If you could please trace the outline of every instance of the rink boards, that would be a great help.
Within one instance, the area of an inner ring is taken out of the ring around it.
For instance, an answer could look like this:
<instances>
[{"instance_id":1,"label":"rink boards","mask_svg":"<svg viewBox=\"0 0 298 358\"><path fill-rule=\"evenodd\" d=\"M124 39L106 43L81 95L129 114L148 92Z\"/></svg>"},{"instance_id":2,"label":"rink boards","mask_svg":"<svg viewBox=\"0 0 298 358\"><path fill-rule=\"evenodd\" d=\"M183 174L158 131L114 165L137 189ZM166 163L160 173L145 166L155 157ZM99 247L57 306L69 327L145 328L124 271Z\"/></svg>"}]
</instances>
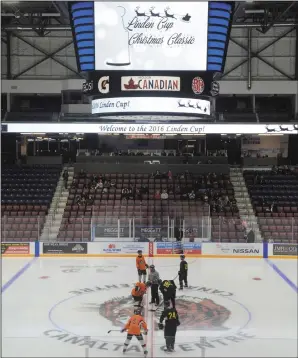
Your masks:
<instances>
[{"instance_id":1,"label":"rink boards","mask_svg":"<svg viewBox=\"0 0 298 358\"><path fill-rule=\"evenodd\" d=\"M180 254L183 246L183 252L188 256L207 258L270 258L297 259L297 251L298 245L289 243L236 243L186 242L182 244L178 242L129 242L114 240L104 242L33 242L29 243L23 242L9 242L1 243L1 251L3 256L10 257L32 257L37 256L50 257L54 256L67 257L80 257L84 256L95 257L135 257L138 250L142 250L144 255L148 257L172 257Z\"/></svg>"}]
</instances>

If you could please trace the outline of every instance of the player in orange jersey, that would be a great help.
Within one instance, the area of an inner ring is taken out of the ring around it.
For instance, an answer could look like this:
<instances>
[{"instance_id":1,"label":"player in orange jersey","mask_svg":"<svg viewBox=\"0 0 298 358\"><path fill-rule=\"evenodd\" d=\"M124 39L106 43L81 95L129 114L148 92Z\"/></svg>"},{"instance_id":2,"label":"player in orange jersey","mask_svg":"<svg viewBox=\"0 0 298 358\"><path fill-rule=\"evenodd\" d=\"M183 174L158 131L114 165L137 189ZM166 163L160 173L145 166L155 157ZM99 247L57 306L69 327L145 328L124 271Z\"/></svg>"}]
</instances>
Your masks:
<instances>
[{"instance_id":1,"label":"player in orange jersey","mask_svg":"<svg viewBox=\"0 0 298 358\"><path fill-rule=\"evenodd\" d=\"M139 281L140 283L142 280L142 275L143 277L143 281L145 284L146 280L147 273L146 269L149 267L146 262L145 258L142 253L142 250L138 250L138 255L136 258L136 266L138 271L138 275Z\"/></svg>"},{"instance_id":2,"label":"player in orange jersey","mask_svg":"<svg viewBox=\"0 0 298 358\"><path fill-rule=\"evenodd\" d=\"M142 305L142 303L143 297L147 290L147 288L146 284L139 282L137 282L135 286L132 290L131 293L133 298L135 302L137 302L139 307L143 306Z\"/></svg>"},{"instance_id":3,"label":"player in orange jersey","mask_svg":"<svg viewBox=\"0 0 298 358\"><path fill-rule=\"evenodd\" d=\"M134 315L129 319L125 326L121 331L122 333L127 330L127 336L124 344L123 353L125 353L130 342L133 336L135 336L142 346L144 353L145 357L148 353L148 351L147 351L145 342L142 335L142 330L145 335L147 335L148 330L147 325L144 319L141 315L141 311L139 307L134 310Z\"/></svg>"}]
</instances>

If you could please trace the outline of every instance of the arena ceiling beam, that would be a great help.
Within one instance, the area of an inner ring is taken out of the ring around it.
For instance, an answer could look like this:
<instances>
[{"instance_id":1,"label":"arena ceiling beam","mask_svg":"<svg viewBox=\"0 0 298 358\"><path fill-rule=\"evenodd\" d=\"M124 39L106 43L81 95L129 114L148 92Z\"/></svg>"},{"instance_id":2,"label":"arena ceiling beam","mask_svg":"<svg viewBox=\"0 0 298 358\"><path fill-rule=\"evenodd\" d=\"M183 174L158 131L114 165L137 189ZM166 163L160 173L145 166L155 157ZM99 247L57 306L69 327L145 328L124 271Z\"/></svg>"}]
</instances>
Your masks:
<instances>
[{"instance_id":1,"label":"arena ceiling beam","mask_svg":"<svg viewBox=\"0 0 298 358\"><path fill-rule=\"evenodd\" d=\"M294 1L290 3L285 5L285 8L280 12L278 14L269 24L264 24L264 26L262 26L261 32L264 34L266 34L274 25L276 23L283 20L293 7L297 5L297 3L298 2ZM267 9L266 10L267 12Z\"/></svg>"},{"instance_id":2,"label":"arena ceiling beam","mask_svg":"<svg viewBox=\"0 0 298 358\"><path fill-rule=\"evenodd\" d=\"M16 79L25 73L29 71L35 67L42 63L48 59L52 59L52 60L56 61L56 58L54 58L55 55L72 44L73 42L72 40L68 42L59 47L58 49L53 52L49 53L44 57L38 61L31 65L26 68L14 76L13 75L13 79ZM63 66L73 71L71 68L64 64Z\"/></svg>"},{"instance_id":3,"label":"arena ceiling beam","mask_svg":"<svg viewBox=\"0 0 298 358\"><path fill-rule=\"evenodd\" d=\"M18 78L20 75L28 71L33 68L40 63L45 61L45 60L50 58L62 66L76 74L78 76L82 78L83 78L81 74L78 71L54 56L55 54L68 46L69 46L73 43L72 39L61 47L58 52L58 50L57 49L53 55L53 53L49 53L35 44L15 32L11 32L12 35L35 49L45 55L45 58L44 58L23 71L19 73L14 76L14 79Z\"/></svg>"},{"instance_id":4,"label":"arena ceiling beam","mask_svg":"<svg viewBox=\"0 0 298 358\"><path fill-rule=\"evenodd\" d=\"M251 59L256 57L257 58L272 68L280 73L287 78L291 80L292 80L296 79L287 74L282 70L276 67L276 66L269 62L261 56L259 54L277 42L282 38L286 36L295 30L295 27L292 27L292 28L286 31L279 36L270 41L266 44L260 49L256 52L251 51ZM223 74L222 78L223 78L244 64L248 62L249 59L247 55L247 59L242 60L237 64L235 65ZM248 47L243 45L237 41L237 40L232 37L230 37L230 41L231 41L237 45L245 50L249 53Z\"/></svg>"}]
</instances>

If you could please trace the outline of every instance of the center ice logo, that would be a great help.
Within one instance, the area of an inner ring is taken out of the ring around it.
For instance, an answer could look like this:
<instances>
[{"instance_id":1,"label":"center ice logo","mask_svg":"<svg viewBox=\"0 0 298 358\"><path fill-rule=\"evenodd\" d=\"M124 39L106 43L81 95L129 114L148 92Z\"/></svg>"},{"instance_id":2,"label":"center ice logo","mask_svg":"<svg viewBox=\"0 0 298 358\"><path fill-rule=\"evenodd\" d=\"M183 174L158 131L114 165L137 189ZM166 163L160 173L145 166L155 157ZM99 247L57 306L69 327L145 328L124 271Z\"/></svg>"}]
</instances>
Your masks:
<instances>
[{"instance_id":1,"label":"center ice logo","mask_svg":"<svg viewBox=\"0 0 298 358\"><path fill-rule=\"evenodd\" d=\"M180 318L181 324L180 329L187 330L228 330L228 328L224 327L224 323L228 320L232 312L225 307L208 298L200 298L188 296L179 296L176 300L176 307ZM133 313L132 301L130 297L124 297L120 298L116 298L98 305L100 315L106 318L116 327L122 327ZM158 320L155 321L154 329L158 331ZM159 316L163 308L161 306L156 312Z\"/></svg>"}]
</instances>

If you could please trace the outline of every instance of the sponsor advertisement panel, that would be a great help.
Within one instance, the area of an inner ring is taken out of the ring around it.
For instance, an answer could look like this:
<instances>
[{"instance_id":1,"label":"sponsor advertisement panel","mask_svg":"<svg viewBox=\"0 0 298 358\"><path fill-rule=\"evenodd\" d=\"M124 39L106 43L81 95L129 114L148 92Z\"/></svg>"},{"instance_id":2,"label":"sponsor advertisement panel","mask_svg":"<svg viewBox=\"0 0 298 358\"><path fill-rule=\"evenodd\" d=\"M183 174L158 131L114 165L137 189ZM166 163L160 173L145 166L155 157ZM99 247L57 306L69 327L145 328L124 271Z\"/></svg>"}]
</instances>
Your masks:
<instances>
[{"instance_id":1,"label":"sponsor advertisement panel","mask_svg":"<svg viewBox=\"0 0 298 358\"><path fill-rule=\"evenodd\" d=\"M97 72L89 72L87 76L87 80L83 83L82 88L83 93L89 96L96 96L97 98L118 97L131 97L133 95L137 97L146 96L156 96L157 92L159 97L179 97L184 96L190 99L202 96L216 96L219 92L219 84L214 80L212 72L194 72L186 71L181 77L177 76L177 72L166 71L162 73L154 71L136 71L132 72L118 71L112 71Z\"/></svg>"},{"instance_id":2,"label":"sponsor advertisement panel","mask_svg":"<svg viewBox=\"0 0 298 358\"><path fill-rule=\"evenodd\" d=\"M286 259L286 256L298 256L297 254L298 246L297 244L289 244L279 243L275 243L273 244L269 244L268 255L271 256L285 256Z\"/></svg>"},{"instance_id":3,"label":"sponsor advertisement panel","mask_svg":"<svg viewBox=\"0 0 298 358\"><path fill-rule=\"evenodd\" d=\"M156 248L156 254L159 255L179 254L183 252L184 254L188 254L201 255L201 243L193 242L188 242L184 243L178 242L157 242L156 244L155 242Z\"/></svg>"},{"instance_id":4,"label":"sponsor advertisement panel","mask_svg":"<svg viewBox=\"0 0 298 358\"><path fill-rule=\"evenodd\" d=\"M116 226L117 227L109 226L111 227L101 226L97 226L96 225L94 234L95 238L117 238L118 236L118 227ZM119 230L119 237L129 237L129 228L127 227L120 227Z\"/></svg>"},{"instance_id":5,"label":"sponsor advertisement panel","mask_svg":"<svg viewBox=\"0 0 298 358\"><path fill-rule=\"evenodd\" d=\"M111 242L100 243L92 242L94 243L89 243L89 253L94 254L103 254L112 255L114 254L119 255L123 254L124 255L137 255L137 250L142 250L143 254L148 255L149 249L148 243L140 242L120 242L115 241Z\"/></svg>"},{"instance_id":6,"label":"sponsor advertisement panel","mask_svg":"<svg viewBox=\"0 0 298 358\"><path fill-rule=\"evenodd\" d=\"M53 243L43 243L43 254L61 255L62 254L87 254L88 252L87 247L87 243L73 243L59 242L55 242Z\"/></svg>"},{"instance_id":7,"label":"sponsor advertisement panel","mask_svg":"<svg viewBox=\"0 0 298 358\"><path fill-rule=\"evenodd\" d=\"M167 91L171 92L180 91L180 77L160 76L125 76L121 78L121 91Z\"/></svg>"},{"instance_id":8,"label":"sponsor advertisement panel","mask_svg":"<svg viewBox=\"0 0 298 358\"><path fill-rule=\"evenodd\" d=\"M254 256L256 257L263 256L263 245L261 244L234 243L233 243L204 243L202 253L204 257L204 255L225 256Z\"/></svg>"},{"instance_id":9,"label":"sponsor advertisement panel","mask_svg":"<svg viewBox=\"0 0 298 358\"><path fill-rule=\"evenodd\" d=\"M1 254L4 255L29 255L30 253L30 244L28 243L12 243L4 242L6 243L1 243Z\"/></svg>"}]
</instances>

